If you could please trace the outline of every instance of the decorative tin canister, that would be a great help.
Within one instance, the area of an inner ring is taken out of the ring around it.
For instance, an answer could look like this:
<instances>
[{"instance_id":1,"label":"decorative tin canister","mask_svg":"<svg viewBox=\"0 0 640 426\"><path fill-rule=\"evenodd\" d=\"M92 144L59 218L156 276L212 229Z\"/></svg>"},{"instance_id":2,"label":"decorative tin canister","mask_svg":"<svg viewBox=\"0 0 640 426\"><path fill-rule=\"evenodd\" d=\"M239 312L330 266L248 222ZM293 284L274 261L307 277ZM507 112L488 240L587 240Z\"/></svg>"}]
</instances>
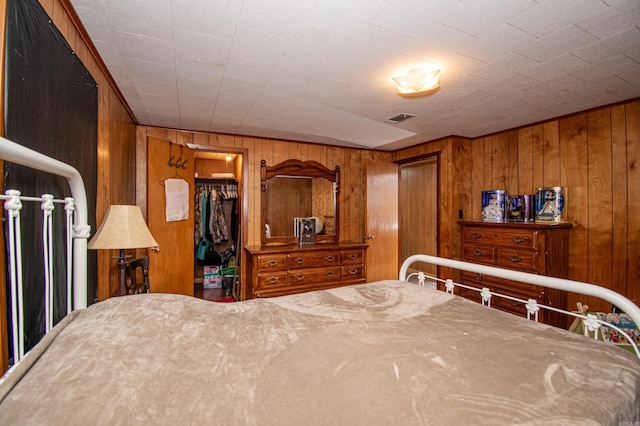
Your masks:
<instances>
[{"instance_id":1,"label":"decorative tin canister","mask_svg":"<svg viewBox=\"0 0 640 426\"><path fill-rule=\"evenodd\" d=\"M533 207L533 194L525 194L523 195L511 195L507 196L506 218L508 222L517 222L532 223L534 222Z\"/></svg>"},{"instance_id":2,"label":"decorative tin canister","mask_svg":"<svg viewBox=\"0 0 640 426\"><path fill-rule=\"evenodd\" d=\"M483 221L490 222L505 222L505 212L506 190L492 190L490 191L482 191L482 213Z\"/></svg>"},{"instance_id":3,"label":"decorative tin canister","mask_svg":"<svg viewBox=\"0 0 640 426\"><path fill-rule=\"evenodd\" d=\"M562 222L566 220L566 210L565 197L566 189L562 187L559 186L555 187L537 188L535 196L535 223L549 223Z\"/></svg>"}]
</instances>

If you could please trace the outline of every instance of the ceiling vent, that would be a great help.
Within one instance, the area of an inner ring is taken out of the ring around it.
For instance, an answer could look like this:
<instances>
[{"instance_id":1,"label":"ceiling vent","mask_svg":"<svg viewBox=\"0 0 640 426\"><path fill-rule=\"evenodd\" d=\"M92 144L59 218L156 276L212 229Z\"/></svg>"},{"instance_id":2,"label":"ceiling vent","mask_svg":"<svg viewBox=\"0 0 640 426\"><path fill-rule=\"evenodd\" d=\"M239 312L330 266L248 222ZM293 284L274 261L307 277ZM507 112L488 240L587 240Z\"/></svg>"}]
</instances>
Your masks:
<instances>
[{"instance_id":1,"label":"ceiling vent","mask_svg":"<svg viewBox=\"0 0 640 426\"><path fill-rule=\"evenodd\" d=\"M400 113L400 114L386 120L385 122L397 124L408 119L415 117L415 115L411 114L404 113Z\"/></svg>"}]
</instances>

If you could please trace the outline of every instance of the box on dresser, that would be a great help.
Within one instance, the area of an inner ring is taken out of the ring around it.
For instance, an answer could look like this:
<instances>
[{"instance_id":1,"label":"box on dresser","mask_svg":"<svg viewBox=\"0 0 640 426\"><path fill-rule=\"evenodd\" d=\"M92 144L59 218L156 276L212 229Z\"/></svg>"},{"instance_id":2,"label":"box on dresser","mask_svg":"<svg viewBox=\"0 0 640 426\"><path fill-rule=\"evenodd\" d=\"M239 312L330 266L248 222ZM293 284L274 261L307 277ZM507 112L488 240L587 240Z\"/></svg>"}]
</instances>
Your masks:
<instances>
[{"instance_id":1,"label":"box on dresser","mask_svg":"<svg viewBox=\"0 0 640 426\"><path fill-rule=\"evenodd\" d=\"M278 245L247 246L248 282L248 297L252 298L278 296L366 282L366 244L349 242L319 243L314 246Z\"/></svg>"},{"instance_id":2,"label":"box on dresser","mask_svg":"<svg viewBox=\"0 0 640 426\"><path fill-rule=\"evenodd\" d=\"M542 224L507 223L496 223L465 221L459 221L461 228L461 260L543 275L564 278L568 278L568 257L569 231L572 225L568 223ZM486 287L499 293L524 299L534 298L539 302L563 308L567 307L567 297L566 292L549 289L545 292L537 286L465 272L461 276L463 284L479 288ZM492 305L499 309L526 316L526 309L523 304L500 298L494 298ZM550 324L566 328L566 319L552 313L543 311L541 321ZM481 297L475 292L460 288L460 295L478 301Z\"/></svg>"}]
</instances>

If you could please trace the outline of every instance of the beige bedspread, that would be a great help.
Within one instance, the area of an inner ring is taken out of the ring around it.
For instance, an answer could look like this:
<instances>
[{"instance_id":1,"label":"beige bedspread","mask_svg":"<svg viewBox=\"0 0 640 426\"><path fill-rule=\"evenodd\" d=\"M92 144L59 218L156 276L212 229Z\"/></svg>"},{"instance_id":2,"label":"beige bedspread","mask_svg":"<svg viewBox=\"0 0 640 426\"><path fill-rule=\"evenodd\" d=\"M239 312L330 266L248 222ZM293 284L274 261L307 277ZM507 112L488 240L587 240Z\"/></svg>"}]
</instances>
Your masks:
<instances>
[{"instance_id":1,"label":"beige bedspread","mask_svg":"<svg viewBox=\"0 0 640 426\"><path fill-rule=\"evenodd\" d=\"M199 424L316 425L430 424L453 425L471 424L586 425L640 421L640 363L629 352L554 328L517 318L432 289L394 281L383 282L242 303L219 304L182 296L154 294L109 299L70 316L60 323L0 386L0 424L40 425ZM506 320L507 330L500 330L498 324Z\"/></svg>"}]
</instances>

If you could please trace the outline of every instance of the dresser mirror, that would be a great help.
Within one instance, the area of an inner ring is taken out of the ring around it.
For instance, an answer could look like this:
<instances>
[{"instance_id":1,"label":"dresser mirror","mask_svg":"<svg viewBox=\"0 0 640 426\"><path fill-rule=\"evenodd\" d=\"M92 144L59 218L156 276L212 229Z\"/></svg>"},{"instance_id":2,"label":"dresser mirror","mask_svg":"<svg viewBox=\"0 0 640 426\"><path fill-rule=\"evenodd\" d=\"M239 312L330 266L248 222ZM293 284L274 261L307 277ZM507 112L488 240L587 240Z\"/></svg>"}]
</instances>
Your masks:
<instances>
[{"instance_id":1,"label":"dresser mirror","mask_svg":"<svg viewBox=\"0 0 640 426\"><path fill-rule=\"evenodd\" d=\"M292 244L298 242L295 230L296 218L314 218L316 235L315 242L334 242L339 240L338 224L339 210L339 165L332 170L315 161L305 161L290 159L273 166L267 166L266 161L262 159L261 166L261 210L262 236L261 241L263 245L271 245Z\"/></svg>"}]
</instances>

